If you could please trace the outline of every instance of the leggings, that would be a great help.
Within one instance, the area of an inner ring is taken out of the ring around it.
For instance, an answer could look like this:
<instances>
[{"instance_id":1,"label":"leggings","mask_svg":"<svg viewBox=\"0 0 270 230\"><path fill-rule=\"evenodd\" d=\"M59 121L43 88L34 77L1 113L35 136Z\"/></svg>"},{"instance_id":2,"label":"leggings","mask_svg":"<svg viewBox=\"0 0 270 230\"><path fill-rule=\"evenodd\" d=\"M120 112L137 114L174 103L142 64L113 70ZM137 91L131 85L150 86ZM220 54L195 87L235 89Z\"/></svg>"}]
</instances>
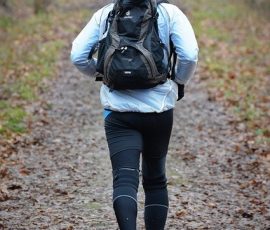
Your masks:
<instances>
[{"instance_id":1,"label":"leggings","mask_svg":"<svg viewBox=\"0 0 270 230\"><path fill-rule=\"evenodd\" d=\"M147 113L125 112L111 112L105 119L105 131L110 153L113 175L113 207L120 230L136 230L137 206L137 196L139 181L140 156L142 153L142 183L145 195L144 210L144 216L145 226L147 230L163 230L166 222L169 203L168 199L167 184L165 169L166 158L173 122L173 109L160 113Z\"/></svg>"}]
</instances>

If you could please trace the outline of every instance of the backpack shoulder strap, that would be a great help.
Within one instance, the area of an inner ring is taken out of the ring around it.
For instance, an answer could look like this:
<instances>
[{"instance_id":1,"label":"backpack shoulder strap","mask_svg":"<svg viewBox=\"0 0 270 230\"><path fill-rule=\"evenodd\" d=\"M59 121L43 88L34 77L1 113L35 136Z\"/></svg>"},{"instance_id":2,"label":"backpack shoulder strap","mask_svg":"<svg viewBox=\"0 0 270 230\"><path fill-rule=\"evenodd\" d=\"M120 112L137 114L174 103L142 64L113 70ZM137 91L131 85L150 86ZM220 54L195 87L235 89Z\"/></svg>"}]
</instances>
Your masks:
<instances>
[{"instance_id":1,"label":"backpack shoulder strap","mask_svg":"<svg viewBox=\"0 0 270 230\"><path fill-rule=\"evenodd\" d=\"M176 50L172 41L171 36L170 35L170 43L169 41L170 49L169 61L170 63L170 74L169 78L173 80L174 78L175 80L175 68L177 59L177 55L175 50ZM157 5L162 3L166 3L170 4L169 0L157 0Z\"/></svg>"},{"instance_id":2,"label":"backpack shoulder strap","mask_svg":"<svg viewBox=\"0 0 270 230\"><path fill-rule=\"evenodd\" d=\"M171 3L167 0L158 0L156 1L157 5L161 3Z\"/></svg>"}]
</instances>

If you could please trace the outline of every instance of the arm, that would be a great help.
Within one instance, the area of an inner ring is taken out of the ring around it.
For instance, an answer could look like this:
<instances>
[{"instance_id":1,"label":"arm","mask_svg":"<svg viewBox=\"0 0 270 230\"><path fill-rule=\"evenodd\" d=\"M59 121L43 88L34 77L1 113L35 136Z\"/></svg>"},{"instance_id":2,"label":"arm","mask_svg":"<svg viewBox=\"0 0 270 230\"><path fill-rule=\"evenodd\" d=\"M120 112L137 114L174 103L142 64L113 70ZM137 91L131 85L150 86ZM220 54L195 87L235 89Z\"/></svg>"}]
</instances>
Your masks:
<instances>
[{"instance_id":1,"label":"arm","mask_svg":"<svg viewBox=\"0 0 270 230\"><path fill-rule=\"evenodd\" d=\"M91 53L95 47L99 39L100 29L100 25L98 18L100 15L99 10L98 12L94 14L90 21L88 23L75 39L72 44L72 48L70 57L72 62L78 69L80 71L84 74L89 75L93 75L96 71L96 60L93 58Z\"/></svg>"},{"instance_id":2,"label":"arm","mask_svg":"<svg viewBox=\"0 0 270 230\"><path fill-rule=\"evenodd\" d=\"M171 8L172 13L171 18L170 28L171 38L176 50L177 56L177 61L175 78L175 82L178 84L183 85L187 83L189 79L193 76L196 69L198 58L198 51L199 51L195 35L192 27L189 21L185 15L176 6L172 5ZM179 87L183 90L183 86Z\"/></svg>"}]
</instances>

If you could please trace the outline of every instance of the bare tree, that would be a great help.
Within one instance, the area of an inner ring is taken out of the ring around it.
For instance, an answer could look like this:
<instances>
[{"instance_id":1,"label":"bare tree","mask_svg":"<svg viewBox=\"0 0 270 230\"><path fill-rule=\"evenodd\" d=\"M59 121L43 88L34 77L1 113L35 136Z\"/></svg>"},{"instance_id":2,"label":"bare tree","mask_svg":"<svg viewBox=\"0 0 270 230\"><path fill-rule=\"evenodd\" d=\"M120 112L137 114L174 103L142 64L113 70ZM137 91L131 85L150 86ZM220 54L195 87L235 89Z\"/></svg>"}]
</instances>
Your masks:
<instances>
[{"instance_id":1,"label":"bare tree","mask_svg":"<svg viewBox=\"0 0 270 230\"><path fill-rule=\"evenodd\" d=\"M37 14L41 12L47 12L48 6L50 5L51 1L52 0L34 0L34 10L35 14Z\"/></svg>"},{"instance_id":2,"label":"bare tree","mask_svg":"<svg viewBox=\"0 0 270 230\"><path fill-rule=\"evenodd\" d=\"M259 11L263 13L268 17L270 18L270 1L268 0L248 0L247 3L254 9Z\"/></svg>"},{"instance_id":3,"label":"bare tree","mask_svg":"<svg viewBox=\"0 0 270 230\"><path fill-rule=\"evenodd\" d=\"M11 13L12 11L12 9L9 1L7 0L0 0L0 14L6 15Z\"/></svg>"},{"instance_id":4,"label":"bare tree","mask_svg":"<svg viewBox=\"0 0 270 230\"><path fill-rule=\"evenodd\" d=\"M1 7L5 9L10 9L10 5L8 4L8 0L0 0L0 7Z\"/></svg>"},{"instance_id":5,"label":"bare tree","mask_svg":"<svg viewBox=\"0 0 270 230\"><path fill-rule=\"evenodd\" d=\"M8 0L0 0L0 6L3 7L7 7L8 6L7 1Z\"/></svg>"}]
</instances>

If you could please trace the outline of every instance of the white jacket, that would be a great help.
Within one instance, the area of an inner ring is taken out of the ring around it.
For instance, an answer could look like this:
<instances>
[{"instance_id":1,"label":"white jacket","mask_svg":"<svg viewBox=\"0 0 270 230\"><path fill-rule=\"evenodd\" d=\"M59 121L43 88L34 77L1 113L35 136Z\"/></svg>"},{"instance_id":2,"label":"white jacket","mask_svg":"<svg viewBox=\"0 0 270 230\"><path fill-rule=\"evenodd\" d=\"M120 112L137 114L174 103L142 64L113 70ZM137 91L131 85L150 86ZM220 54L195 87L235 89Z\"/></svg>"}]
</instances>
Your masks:
<instances>
[{"instance_id":1,"label":"white jacket","mask_svg":"<svg viewBox=\"0 0 270 230\"><path fill-rule=\"evenodd\" d=\"M162 41L169 49L169 37L170 35L175 47L178 59L177 62L175 83L171 80L167 80L164 84L158 85L150 89L128 90L110 90L106 85L102 84L100 92L100 96L101 102L105 109L114 111L127 112L162 112L170 109L174 107L177 99L177 85L174 83L186 84L189 79L191 78L195 71L198 58L198 45L191 25L189 21L182 11L174 5L165 3L158 4L158 20L159 34ZM96 58L88 59L89 54L95 44L102 38L106 19L114 4L112 3L98 10L72 43L71 60L76 67L83 73L92 77L96 70Z\"/></svg>"}]
</instances>

